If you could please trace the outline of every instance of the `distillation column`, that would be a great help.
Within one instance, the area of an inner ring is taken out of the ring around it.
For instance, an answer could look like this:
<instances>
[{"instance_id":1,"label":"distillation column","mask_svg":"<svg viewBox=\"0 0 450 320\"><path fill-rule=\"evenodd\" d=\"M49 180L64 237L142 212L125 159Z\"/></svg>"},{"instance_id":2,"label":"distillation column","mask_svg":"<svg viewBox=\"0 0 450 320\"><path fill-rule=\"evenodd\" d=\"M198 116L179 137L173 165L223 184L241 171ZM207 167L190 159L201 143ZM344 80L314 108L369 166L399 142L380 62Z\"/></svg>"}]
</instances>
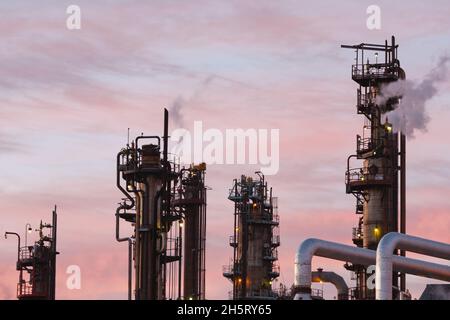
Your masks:
<instances>
[{"instance_id":1,"label":"distillation column","mask_svg":"<svg viewBox=\"0 0 450 320\"><path fill-rule=\"evenodd\" d=\"M376 250L378 243L384 234L399 230L399 170L401 170L401 185L404 186L404 143L401 154L399 151L399 136L389 122L387 113L393 110L400 101L400 97L382 97L383 86L405 78L405 74L397 57L397 46L393 36L390 46L386 40L385 45L369 44L363 44L348 46L343 44L342 48L350 48L356 51L356 64L352 66L352 78L359 86L357 93L357 113L365 116L363 135L357 135L357 143L356 154L349 156L347 163L346 180L346 192L356 197L356 214L360 215L358 226L353 231L353 242L359 247ZM355 299L374 299L374 291L367 288L367 276L364 266L352 265L348 269L355 272L357 277L357 287L353 293ZM353 157L363 161L362 167L358 168L351 167L350 161ZM401 192L400 207L404 213L404 192ZM376 60L370 63L367 51L375 53L369 58ZM384 57L384 61L378 62L378 56L381 52ZM400 224L404 224L405 214L401 214ZM402 158L399 164L399 154Z\"/></svg>"},{"instance_id":2,"label":"distillation column","mask_svg":"<svg viewBox=\"0 0 450 320\"><path fill-rule=\"evenodd\" d=\"M183 257L183 297L187 300L199 300L205 298L205 250L206 228L206 193L205 178L206 164L202 163L198 165L192 165L188 168L181 169L180 174L180 185L177 191L177 196L174 201L174 205L179 207L184 218Z\"/></svg>"},{"instance_id":3,"label":"distillation column","mask_svg":"<svg viewBox=\"0 0 450 320\"><path fill-rule=\"evenodd\" d=\"M125 196L116 211L116 241L128 241L130 250L129 258L129 300L131 297L132 269L131 271L132 259L134 263L134 270L135 296L136 300L151 300L176 299L180 298L180 294L176 292L174 283L179 277L174 276L173 272L180 273L180 268L175 268L174 265L181 262L181 250L179 246L181 239L181 233L180 228L172 227L179 224L181 220L179 213L174 211L171 205L171 189L178 176L174 168L174 164L168 161L168 110L164 112L164 124L163 147L159 136L139 136L117 154L117 187ZM129 237L120 237L120 218L130 223L134 229L134 234ZM125 180L125 188L121 184L121 180ZM147 144L138 145L144 140Z\"/></svg>"},{"instance_id":4,"label":"distillation column","mask_svg":"<svg viewBox=\"0 0 450 320\"><path fill-rule=\"evenodd\" d=\"M223 275L232 281L233 285L232 299L275 299L276 295L272 288L272 283L279 275L277 247L280 243L278 231L279 221L277 211L277 199L272 197L272 189L268 187L263 175L257 171L258 177L255 181L250 177L242 176L240 180L236 179L228 197L235 204L234 221L234 234L230 238L230 244L233 248L233 256L231 265L225 265Z\"/></svg>"}]
</instances>

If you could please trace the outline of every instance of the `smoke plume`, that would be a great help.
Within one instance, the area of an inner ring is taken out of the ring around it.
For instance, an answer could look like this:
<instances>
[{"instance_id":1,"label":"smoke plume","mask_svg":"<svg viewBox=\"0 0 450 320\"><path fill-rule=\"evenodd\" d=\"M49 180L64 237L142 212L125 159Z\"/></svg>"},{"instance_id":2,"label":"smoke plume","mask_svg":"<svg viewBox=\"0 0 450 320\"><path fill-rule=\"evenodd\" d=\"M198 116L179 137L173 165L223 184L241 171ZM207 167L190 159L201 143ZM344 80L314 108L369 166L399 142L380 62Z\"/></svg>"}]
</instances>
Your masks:
<instances>
[{"instance_id":1,"label":"smoke plume","mask_svg":"<svg viewBox=\"0 0 450 320\"><path fill-rule=\"evenodd\" d=\"M183 128L184 124L184 118L182 110L186 102L182 96L178 96L173 102L169 108L170 115L170 119L172 120L175 125L175 126Z\"/></svg>"},{"instance_id":2,"label":"smoke plume","mask_svg":"<svg viewBox=\"0 0 450 320\"><path fill-rule=\"evenodd\" d=\"M171 120L172 120L176 127L183 128L185 123L184 115L185 111L185 107L193 101L194 101L203 93L206 88L217 76L214 75L210 75L203 80L198 88L194 92L190 98L186 99L180 95L173 101L169 108L170 116Z\"/></svg>"},{"instance_id":3,"label":"smoke plume","mask_svg":"<svg viewBox=\"0 0 450 320\"><path fill-rule=\"evenodd\" d=\"M172 103L169 107L170 118L175 127L185 129L185 120L184 115L186 111L186 108L191 102L196 100L203 92L209 84L213 81L216 76L212 75L205 78L201 83L199 87L194 92L190 98L186 99L179 95ZM181 136L178 142L174 144L171 150L171 154L178 154L181 150L184 138L184 136Z\"/></svg>"},{"instance_id":4,"label":"smoke plume","mask_svg":"<svg viewBox=\"0 0 450 320\"><path fill-rule=\"evenodd\" d=\"M401 96L400 102L387 115L389 122L393 124L394 129L402 132L411 138L414 138L414 134L416 130L427 132L427 125L430 120L426 107L428 101L434 97L438 92L437 85L447 79L448 73L448 68L447 63L450 62L450 56L445 56L440 58L438 63L422 81L401 80L389 84L383 87L381 91L381 98L378 104L383 103L391 97Z\"/></svg>"}]
</instances>

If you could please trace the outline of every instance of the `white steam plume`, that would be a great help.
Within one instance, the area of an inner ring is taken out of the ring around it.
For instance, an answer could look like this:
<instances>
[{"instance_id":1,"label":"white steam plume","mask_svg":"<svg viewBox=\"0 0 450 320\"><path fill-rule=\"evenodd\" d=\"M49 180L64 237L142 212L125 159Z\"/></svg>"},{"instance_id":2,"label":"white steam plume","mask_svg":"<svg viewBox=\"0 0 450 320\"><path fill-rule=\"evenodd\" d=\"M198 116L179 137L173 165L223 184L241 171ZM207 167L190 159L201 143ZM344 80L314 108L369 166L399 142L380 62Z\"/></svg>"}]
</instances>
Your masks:
<instances>
[{"instance_id":1,"label":"white steam plume","mask_svg":"<svg viewBox=\"0 0 450 320\"><path fill-rule=\"evenodd\" d=\"M381 88L381 98L379 104L384 103L388 98L402 96L400 103L395 106L393 111L386 114L389 120L393 125L394 129L402 132L413 139L415 131L419 130L423 132L427 132L427 125L430 119L426 109L426 103L438 93L437 85L447 79L448 73L448 68L447 63L450 62L450 56L445 56L440 58L438 63L422 81L401 80L389 84Z\"/></svg>"}]
</instances>

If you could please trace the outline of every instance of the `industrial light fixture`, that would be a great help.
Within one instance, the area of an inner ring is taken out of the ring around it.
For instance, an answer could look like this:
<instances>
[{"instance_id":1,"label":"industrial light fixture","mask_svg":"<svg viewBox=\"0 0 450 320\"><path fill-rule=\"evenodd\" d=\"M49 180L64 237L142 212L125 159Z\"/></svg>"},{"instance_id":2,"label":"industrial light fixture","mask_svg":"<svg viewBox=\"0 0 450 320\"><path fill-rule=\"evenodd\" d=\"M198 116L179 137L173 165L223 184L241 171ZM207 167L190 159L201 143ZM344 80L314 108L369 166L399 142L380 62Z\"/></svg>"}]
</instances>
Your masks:
<instances>
[{"instance_id":1,"label":"industrial light fixture","mask_svg":"<svg viewBox=\"0 0 450 320\"><path fill-rule=\"evenodd\" d=\"M378 227L375 227L374 229L374 233L377 237L378 236L380 231Z\"/></svg>"},{"instance_id":2,"label":"industrial light fixture","mask_svg":"<svg viewBox=\"0 0 450 320\"><path fill-rule=\"evenodd\" d=\"M392 125L388 124L387 123L386 128L387 132L390 133L392 132Z\"/></svg>"},{"instance_id":3,"label":"industrial light fixture","mask_svg":"<svg viewBox=\"0 0 450 320\"><path fill-rule=\"evenodd\" d=\"M131 183L127 184L127 191L133 191L133 184L130 182Z\"/></svg>"},{"instance_id":4,"label":"industrial light fixture","mask_svg":"<svg viewBox=\"0 0 450 320\"><path fill-rule=\"evenodd\" d=\"M184 227L184 223L182 219L179 223L179 227L183 228Z\"/></svg>"}]
</instances>

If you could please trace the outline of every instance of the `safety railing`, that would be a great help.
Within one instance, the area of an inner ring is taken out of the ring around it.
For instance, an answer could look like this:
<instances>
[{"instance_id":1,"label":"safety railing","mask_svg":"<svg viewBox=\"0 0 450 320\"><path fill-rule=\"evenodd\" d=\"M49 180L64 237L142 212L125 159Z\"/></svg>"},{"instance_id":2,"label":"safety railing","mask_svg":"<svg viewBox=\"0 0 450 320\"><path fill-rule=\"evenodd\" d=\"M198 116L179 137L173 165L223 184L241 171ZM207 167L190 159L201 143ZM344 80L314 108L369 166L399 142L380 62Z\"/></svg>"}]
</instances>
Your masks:
<instances>
[{"instance_id":1,"label":"safety railing","mask_svg":"<svg viewBox=\"0 0 450 320\"><path fill-rule=\"evenodd\" d=\"M365 78L370 79L389 79L393 78L394 79L398 78L398 72L397 68L393 67L392 65L386 64L356 64L352 66L352 78L356 80Z\"/></svg>"},{"instance_id":2,"label":"safety railing","mask_svg":"<svg viewBox=\"0 0 450 320\"><path fill-rule=\"evenodd\" d=\"M383 144L383 140L381 139L376 139L371 137L367 138L363 138L359 135L357 135L357 152L359 155L371 152L375 153L374 156L376 155L377 149L379 149Z\"/></svg>"},{"instance_id":3,"label":"safety railing","mask_svg":"<svg viewBox=\"0 0 450 320\"><path fill-rule=\"evenodd\" d=\"M280 246L280 236L278 235L274 235L272 236L271 245L273 247Z\"/></svg>"},{"instance_id":4,"label":"safety railing","mask_svg":"<svg viewBox=\"0 0 450 320\"><path fill-rule=\"evenodd\" d=\"M381 184L389 180L386 174L386 169L374 166L369 168L356 168L350 169L346 171L345 178L346 184L358 183L359 184L368 184L372 183Z\"/></svg>"},{"instance_id":5,"label":"safety railing","mask_svg":"<svg viewBox=\"0 0 450 320\"><path fill-rule=\"evenodd\" d=\"M274 213L271 217L271 215L267 213L261 213L263 214L257 213L258 214L252 213L247 213L246 216L248 222L251 223L263 223L267 224L278 225L280 221L279 216L279 215Z\"/></svg>"},{"instance_id":6,"label":"safety railing","mask_svg":"<svg viewBox=\"0 0 450 320\"><path fill-rule=\"evenodd\" d=\"M269 260L277 260L278 258L278 251L275 249L266 248L264 251L263 256L264 259Z\"/></svg>"},{"instance_id":7,"label":"safety railing","mask_svg":"<svg viewBox=\"0 0 450 320\"><path fill-rule=\"evenodd\" d=\"M369 289L365 286L361 287L355 287L349 288L349 292L348 296L349 300L374 300L375 298L375 289Z\"/></svg>"},{"instance_id":8,"label":"safety railing","mask_svg":"<svg viewBox=\"0 0 450 320\"><path fill-rule=\"evenodd\" d=\"M357 95L357 109L359 113L370 114L372 106L375 104L375 99L374 95L370 92L366 94L367 93L363 93L358 88Z\"/></svg>"},{"instance_id":9,"label":"safety railing","mask_svg":"<svg viewBox=\"0 0 450 320\"><path fill-rule=\"evenodd\" d=\"M17 283L17 297L19 298L32 297L45 297L46 293L42 291L36 291L32 283L27 282Z\"/></svg>"},{"instance_id":10,"label":"safety railing","mask_svg":"<svg viewBox=\"0 0 450 320\"><path fill-rule=\"evenodd\" d=\"M312 288L311 291L311 297L314 298L318 298L323 299L323 291L322 289L318 289Z\"/></svg>"},{"instance_id":11,"label":"safety railing","mask_svg":"<svg viewBox=\"0 0 450 320\"><path fill-rule=\"evenodd\" d=\"M275 264L273 264L270 271L270 276L272 276L274 278L279 276L280 274L280 269L279 265Z\"/></svg>"},{"instance_id":12,"label":"safety railing","mask_svg":"<svg viewBox=\"0 0 450 320\"><path fill-rule=\"evenodd\" d=\"M353 227L352 230L352 240L355 241L361 240L363 239L363 235L362 230L360 227Z\"/></svg>"},{"instance_id":13,"label":"safety railing","mask_svg":"<svg viewBox=\"0 0 450 320\"><path fill-rule=\"evenodd\" d=\"M33 258L33 251L29 249L28 245L27 247L21 247L20 250L20 254L19 256L20 260L28 260Z\"/></svg>"},{"instance_id":14,"label":"safety railing","mask_svg":"<svg viewBox=\"0 0 450 320\"><path fill-rule=\"evenodd\" d=\"M238 245L236 237L233 235L229 237L229 242L230 246L234 247Z\"/></svg>"},{"instance_id":15,"label":"safety railing","mask_svg":"<svg viewBox=\"0 0 450 320\"><path fill-rule=\"evenodd\" d=\"M222 268L223 275L229 275L227 276L235 275L240 273L240 269L238 265L234 265L232 264L230 265L224 265Z\"/></svg>"},{"instance_id":16,"label":"safety railing","mask_svg":"<svg viewBox=\"0 0 450 320\"><path fill-rule=\"evenodd\" d=\"M267 289L261 289L257 290L250 290L247 294L249 298L263 298L276 299L278 296L277 292L275 290Z\"/></svg>"},{"instance_id":17,"label":"safety railing","mask_svg":"<svg viewBox=\"0 0 450 320\"><path fill-rule=\"evenodd\" d=\"M277 214L273 214L272 219L273 222L278 223L280 222L279 215Z\"/></svg>"}]
</instances>

